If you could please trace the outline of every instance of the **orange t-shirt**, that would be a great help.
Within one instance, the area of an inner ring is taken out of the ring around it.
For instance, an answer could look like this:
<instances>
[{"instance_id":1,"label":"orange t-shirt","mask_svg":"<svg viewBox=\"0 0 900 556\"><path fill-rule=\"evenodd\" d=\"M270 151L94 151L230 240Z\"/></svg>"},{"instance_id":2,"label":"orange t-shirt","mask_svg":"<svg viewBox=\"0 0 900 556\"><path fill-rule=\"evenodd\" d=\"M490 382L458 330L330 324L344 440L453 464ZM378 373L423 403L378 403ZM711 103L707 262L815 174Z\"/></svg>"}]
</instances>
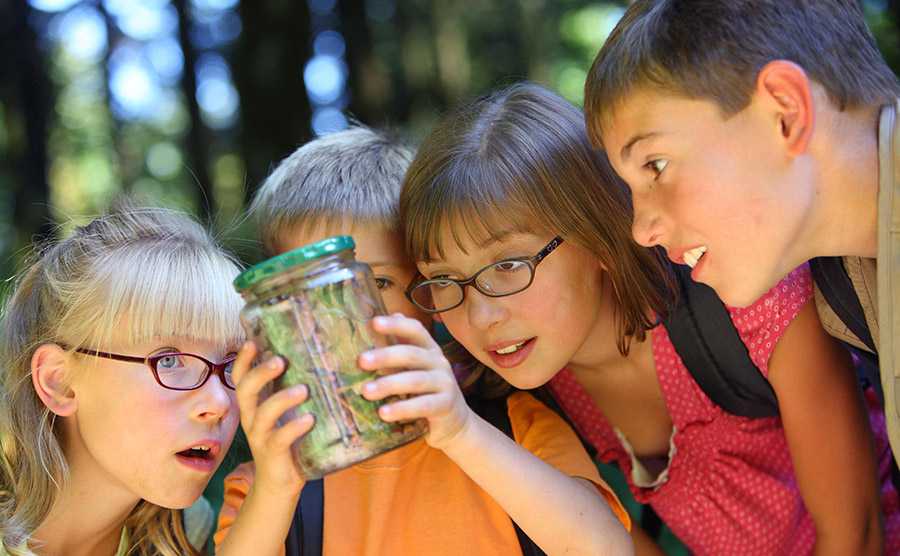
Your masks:
<instances>
[{"instance_id":1,"label":"orange t-shirt","mask_svg":"<svg viewBox=\"0 0 900 556\"><path fill-rule=\"evenodd\" d=\"M325 477L323 551L325 556L361 555L365 556L390 555L471 556L522 553L511 521L503 509L440 450L433 449L422 439ZM613 492L600 477L596 468L573 431L558 415L527 393L517 392L508 397L507 408L516 442L549 464L570 476L584 478L595 484L623 525L630 530L630 519ZM252 461L239 466L225 478L225 495L214 540L217 546L222 543L251 487L255 473ZM541 512L540 506L536 505L534 511Z\"/></svg>"}]
</instances>

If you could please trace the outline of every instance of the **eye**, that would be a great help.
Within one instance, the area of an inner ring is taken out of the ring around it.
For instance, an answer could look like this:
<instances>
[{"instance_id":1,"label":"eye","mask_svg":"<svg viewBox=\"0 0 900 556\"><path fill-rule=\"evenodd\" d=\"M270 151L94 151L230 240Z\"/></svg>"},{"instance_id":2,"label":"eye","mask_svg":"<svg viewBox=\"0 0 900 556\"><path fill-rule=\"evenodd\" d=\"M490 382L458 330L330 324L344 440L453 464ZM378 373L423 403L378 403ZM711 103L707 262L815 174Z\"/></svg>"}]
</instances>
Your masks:
<instances>
[{"instance_id":1,"label":"eye","mask_svg":"<svg viewBox=\"0 0 900 556\"><path fill-rule=\"evenodd\" d=\"M224 370L225 374L230 376L233 370L234 362L236 358L237 354L233 353L226 356L224 363Z\"/></svg>"},{"instance_id":2,"label":"eye","mask_svg":"<svg viewBox=\"0 0 900 556\"><path fill-rule=\"evenodd\" d=\"M377 277L376 275L375 280L376 285L379 290L385 290L390 288L395 285L394 281L389 278L385 277Z\"/></svg>"},{"instance_id":3,"label":"eye","mask_svg":"<svg viewBox=\"0 0 900 556\"><path fill-rule=\"evenodd\" d=\"M166 355L157 360L157 370L166 370L168 371L182 369L184 366L181 356L177 354L172 354L170 355Z\"/></svg>"},{"instance_id":4,"label":"eye","mask_svg":"<svg viewBox=\"0 0 900 556\"><path fill-rule=\"evenodd\" d=\"M528 266L525 262L521 261L513 260L508 260L506 261L501 261L493 265L494 269L500 272L507 273L511 273L519 271L524 269Z\"/></svg>"},{"instance_id":5,"label":"eye","mask_svg":"<svg viewBox=\"0 0 900 556\"><path fill-rule=\"evenodd\" d=\"M654 159L643 165L654 174L654 179L658 179L667 166L669 161L665 159Z\"/></svg>"},{"instance_id":6,"label":"eye","mask_svg":"<svg viewBox=\"0 0 900 556\"><path fill-rule=\"evenodd\" d=\"M429 280L429 286L436 289L441 289L449 287L455 285L453 281L444 277L437 277Z\"/></svg>"}]
</instances>

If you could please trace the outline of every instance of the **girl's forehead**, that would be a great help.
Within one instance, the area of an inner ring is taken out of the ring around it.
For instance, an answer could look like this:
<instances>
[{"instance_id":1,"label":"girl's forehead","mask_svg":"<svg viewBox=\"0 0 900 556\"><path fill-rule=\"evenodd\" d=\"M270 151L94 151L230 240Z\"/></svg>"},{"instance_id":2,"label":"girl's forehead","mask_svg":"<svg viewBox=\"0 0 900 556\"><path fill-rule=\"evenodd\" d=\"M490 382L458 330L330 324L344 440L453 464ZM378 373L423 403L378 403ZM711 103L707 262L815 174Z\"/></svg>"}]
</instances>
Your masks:
<instances>
[{"instance_id":1,"label":"girl's forehead","mask_svg":"<svg viewBox=\"0 0 900 556\"><path fill-rule=\"evenodd\" d=\"M442 264L459 264L472 261L488 261L493 258L499 253L509 248L530 248L543 240L545 234L541 232L508 228L496 230L488 234L471 234L464 231L454 234L452 230L448 229L441 234L441 242L432 250L430 259L418 262L420 267Z\"/></svg>"}]
</instances>

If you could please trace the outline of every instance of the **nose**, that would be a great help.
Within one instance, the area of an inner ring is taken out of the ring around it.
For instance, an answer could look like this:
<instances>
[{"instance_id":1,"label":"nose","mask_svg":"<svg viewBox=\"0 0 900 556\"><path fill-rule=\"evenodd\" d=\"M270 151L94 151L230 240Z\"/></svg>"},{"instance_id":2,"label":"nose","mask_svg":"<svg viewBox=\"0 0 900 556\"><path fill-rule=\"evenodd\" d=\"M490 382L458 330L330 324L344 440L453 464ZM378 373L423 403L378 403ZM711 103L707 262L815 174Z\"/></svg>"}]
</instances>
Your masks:
<instances>
[{"instance_id":1,"label":"nose","mask_svg":"<svg viewBox=\"0 0 900 556\"><path fill-rule=\"evenodd\" d=\"M473 328L481 330L486 330L508 318L508 312L502 298L491 297L483 294L474 288L468 288L465 301L467 314L469 321Z\"/></svg>"},{"instance_id":2,"label":"nose","mask_svg":"<svg viewBox=\"0 0 900 556\"><path fill-rule=\"evenodd\" d=\"M662 222L659 211L655 208L653 204L642 195L633 195L633 203L634 217L632 227L632 234L636 242L641 245L647 247L652 247L660 244L662 240Z\"/></svg>"},{"instance_id":3,"label":"nose","mask_svg":"<svg viewBox=\"0 0 900 556\"><path fill-rule=\"evenodd\" d=\"M213 374L202 387L194 391L195 395L195 403L192 410L192 418L203 423L214 423L220 421L226 417L230 411L235 410L236 402L231 390L225 386L218 374Z\"/></svg>"}]
</instances>

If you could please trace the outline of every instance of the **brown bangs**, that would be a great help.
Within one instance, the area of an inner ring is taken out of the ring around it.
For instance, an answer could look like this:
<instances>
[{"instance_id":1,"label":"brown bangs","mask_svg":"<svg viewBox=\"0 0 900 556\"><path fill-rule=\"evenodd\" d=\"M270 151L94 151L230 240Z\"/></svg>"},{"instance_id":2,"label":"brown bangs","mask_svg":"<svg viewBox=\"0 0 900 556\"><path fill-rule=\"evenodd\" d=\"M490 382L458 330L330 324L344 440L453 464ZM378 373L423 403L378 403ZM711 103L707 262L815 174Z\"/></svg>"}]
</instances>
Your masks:
<instances>
[{"instance_id":1,"label":"brown bangs","mask_svg":"<svg viewBox=\"0 0 900 556\"><path fill-rule=\"evenodd\" d=\"M456 247L467 254L466 243L482 244L492 240L500 240L512 233L540 233L549 230L542 214L534 209L533 203L522 197L521 181L525 176L513 175L475 155L448 163L441 174L435 176L431 187L410 190L407 207L416 207L402 219L406 232L406 250L414 260L423 261L445 258L445 240L448 232Z\"/></svg>"}]
</instances>

